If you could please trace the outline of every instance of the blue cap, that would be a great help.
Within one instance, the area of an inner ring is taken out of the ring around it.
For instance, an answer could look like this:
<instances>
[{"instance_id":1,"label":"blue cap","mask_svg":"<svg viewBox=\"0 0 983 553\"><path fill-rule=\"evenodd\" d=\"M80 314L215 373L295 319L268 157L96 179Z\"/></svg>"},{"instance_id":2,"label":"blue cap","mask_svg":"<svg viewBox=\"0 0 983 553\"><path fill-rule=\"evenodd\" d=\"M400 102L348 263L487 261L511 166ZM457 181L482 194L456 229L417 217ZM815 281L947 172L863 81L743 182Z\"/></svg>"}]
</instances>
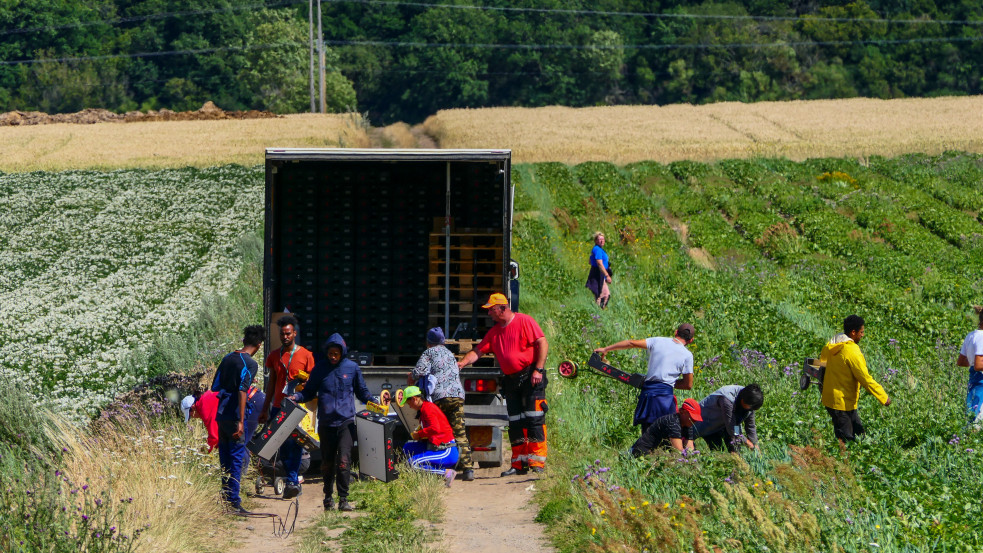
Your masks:
<instances>
[{"instance_id":1,"label":"blue cap","mask_svg":"<svg viewBox=\"0 0 983 553\"><path fill-rule=\"evenodd\" d=\"M428 330L426 337L426 341L430 344L437 345L445 343L445 338L441 327L435 327Z\"/></svg>"}]
</instances>

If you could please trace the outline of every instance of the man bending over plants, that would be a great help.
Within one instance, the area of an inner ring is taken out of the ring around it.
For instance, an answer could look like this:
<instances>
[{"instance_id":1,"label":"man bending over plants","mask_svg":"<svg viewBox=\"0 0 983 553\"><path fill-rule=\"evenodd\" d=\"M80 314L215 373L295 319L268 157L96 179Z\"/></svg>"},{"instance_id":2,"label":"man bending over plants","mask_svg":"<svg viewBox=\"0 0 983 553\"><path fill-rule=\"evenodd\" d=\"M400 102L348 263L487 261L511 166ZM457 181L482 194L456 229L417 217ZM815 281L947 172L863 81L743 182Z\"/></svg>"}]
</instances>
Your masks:
<instances>
[{"instance_id":1,"label":"man bending over plants","mask_svg":"<svg viewBox=\"0 0 983 553\"><path fill-rule=\"evenodd\" d=\"M635 458L649 453L658 446L664 448L670 446L681 452L685 449L691 451L695 448L693 444L696 436L694 422L701 422L702 420L700 404L690 397L684 401L677 412L662 416L647 427L640 438L631 446L631 453Z\"/></svg>"},{"instance_id":2,"label":"man bending over plants","mask_svg":"<svg viewBox=\"0 0 983 553\"><path fill-rule=\"evenodd\" d=\"M858 414L858 404L859 390L862 386L885 406L891 405L891 400L881 385L877 383L869 373L859 343L864 336L865 330L864 319L857 315L850 315L844 320L843 330L848 340L834 344L835 339L825 346L820 357L827 360L821 399L831 417L835 435L841 444L855 440L856 436L864 434L865 430Z\"/></svg>"},{"instance_id":3,"label":"man bending over plants","mask_svg":"<svg viewBox=\"0 0 983 553\"><path fill-rule=\"evenodd\" d=\"M738 385L723 386L699 402L703 420L695 424L696 435L704 438L711 450L721 450L725 447L730 453L736 453L738 446L744 445L753 450L757 450L757 438L755 420L755 411L763 405L763 392L757 384L753 383L745 387ZM740 428L743 423L744 432L741 436Z\"/></svg>"},{"instance_id":4,"label":"man bending over plants","mask_svg":"<svg viewBox=\"0 0 983 553\"><path fill-rule=\"evenodd\" d=\"M652 337L642 340L625 340L594 350L605 360L607 352L635 348L648 350L648 368L642 389L637 401L633 421L633 425L640 425L643 433L647 427L662 416L676 413L677 408L674 389L691 390L693 385L693 354L686 348L694 341L695 329L691 324L685 323L678 327L673 337Z\"/></svg>"}]
</instances>

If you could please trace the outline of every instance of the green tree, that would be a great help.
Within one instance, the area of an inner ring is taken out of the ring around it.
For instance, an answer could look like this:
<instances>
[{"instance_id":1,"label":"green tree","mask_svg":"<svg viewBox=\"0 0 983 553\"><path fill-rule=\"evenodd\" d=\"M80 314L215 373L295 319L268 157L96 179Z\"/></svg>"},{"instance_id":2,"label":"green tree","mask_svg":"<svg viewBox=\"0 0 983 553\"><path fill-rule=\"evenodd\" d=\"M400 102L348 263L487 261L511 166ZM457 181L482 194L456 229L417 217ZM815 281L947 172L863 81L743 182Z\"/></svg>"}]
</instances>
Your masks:
<instances>
[{"instance_id":1,"label":"green tree","mask_svg":"<svg viewBox=\"0 0 983 553\"><path fill-rule=\"evenodd\" d=\"M252 45L267 45L267 48L250 50L246 53L244 66L240 69L239 77L252 95L251 107L268 110L279 113L289 113L305 111L309 108L309 73L308 32L307 25L284 11L262 10L256 14L255 25L246 42Z\"/></svg>"},{"instance_id":2,"label":"green tree","mask_svg":"<svg viewBox=\"0 0 983 553\"><path fill-rule=\"evenodd\" d=\"M20 67L23 85L18 89L19 99L17 104L25 108L51 113L75 112L87 108L113 108L123 105L128 99L125 89L125 78L117 68L117 63L107 63L104 59L102 63L91 61L54 61L37 63ZM51 50L41 50L34 53L36 59L50 59L55 56Z\"/></svg>"},{"instance_id":3,"label":"green tree","mask_svg":"<svg viewBox=\"0 0 983 553\"><path fill-rule=\"evenodd\" d=\"M621 95L618 85L621 79L625 61L624 42L618 32L610 30L603 30L592 33L586 49L581 51L586 73L585 86L595 90L595 101L610 100Z\"/></svg>"}]
</instances>

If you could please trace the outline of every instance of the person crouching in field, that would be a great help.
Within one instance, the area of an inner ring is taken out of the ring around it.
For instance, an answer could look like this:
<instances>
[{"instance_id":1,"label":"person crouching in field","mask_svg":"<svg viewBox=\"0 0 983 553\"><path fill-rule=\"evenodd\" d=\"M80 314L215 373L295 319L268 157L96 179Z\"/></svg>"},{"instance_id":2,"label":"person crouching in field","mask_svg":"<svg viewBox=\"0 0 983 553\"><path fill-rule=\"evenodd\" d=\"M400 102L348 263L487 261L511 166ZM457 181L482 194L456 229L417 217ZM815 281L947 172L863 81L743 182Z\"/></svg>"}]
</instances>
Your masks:
<instances>
[{"instance_id":1,"label":"person crouching in field","mask_svg":"<svg viewBox=\"0 0 983 553\"><path fill-rule=\"evenodd\" d=\"M410 434L413 441L406 443L403 448L407 455L410 466L415 469L444 475L445 485L449 488L456 475L455 467L459 459L459 453L452 429L446 417L437 405L423 399L421 390L415 386L409 386L404 390L399 406L407 406L419 412L420 426Z\"/></svg>"},{"instance_id":2,"label":"person crouching in field","mask_svg":"<svg viewBox=\"0 0 983 553\"><path fill-rule=\"evenodd\" d=\"M820 358L826 360L826 369L823 383L821 400L831 417L835 436L843 444L847 441L853 441L856 437L865 433L865 429L858 415L858 404L859 390L862 386L885 406L891 405L891 400L881 385L877 383L869 373L859 344L865 333L864 319L857 315L850 315L844 320L843 330L847 340L837 343L835 338L823 348Z\"/></svg>"},{"instance_id":3,"label":"person crouching in field","mask_svg":"<svg viewBox=\"0 0 983 553\"><path fill-rule=\"evenodd\" d=\"M965 338L956 363L958 367L968 367L969 371L966 405L973 424L979 426L983 420L983 306L973 306L978 316L978 328L969 333Z\"/></svg>"},{"instance_id":4,"label":"person crouching in field","mask_svg":"<svg viewBox=\"0 0 983 553\"><path fill-rule=\"evenodd\" d=\"M744 387L737 385L723 386L700 401L702 420L695 424L696 435L705 439L710 450L721 450L725 447L730 453L735 453L739 445L744 445L753 450L757 450L757 438L755 420L755 411L763 405L763 392L757 384L753 383ZM744 436L739 436L742 423L744 427Z\"/></svg>"},{"instance_id":5,"label":"person crouching in field","mask_svg":"<svg viewBox=\"0 0 983 553\"><path fill-rule=\"evenodd\" d=\"M606 309L610 296L610 290L608 285L612 282L610 271L610 267L609 256L603 248L605 241L604 233L598 232L594 234L594 244L589 257L589 271L586 286L594 295L596 304L603 309Z\"/></svg>"},{"instance_id":6,"label":"person crouching in field","mask_svg":"<svg viewBox=\"0 0 983 553\"><path fill-rule=\"evenodd\" d=\"M647 454L657 447L664 448L670 446L678 451L693 450L696 435L694 424L703 421L700 404L690 397L684 401L677 412L668 414L659 418L646 428L642 435L631 447L631 454L636 458Z\"/></svg>"}]
</instances>

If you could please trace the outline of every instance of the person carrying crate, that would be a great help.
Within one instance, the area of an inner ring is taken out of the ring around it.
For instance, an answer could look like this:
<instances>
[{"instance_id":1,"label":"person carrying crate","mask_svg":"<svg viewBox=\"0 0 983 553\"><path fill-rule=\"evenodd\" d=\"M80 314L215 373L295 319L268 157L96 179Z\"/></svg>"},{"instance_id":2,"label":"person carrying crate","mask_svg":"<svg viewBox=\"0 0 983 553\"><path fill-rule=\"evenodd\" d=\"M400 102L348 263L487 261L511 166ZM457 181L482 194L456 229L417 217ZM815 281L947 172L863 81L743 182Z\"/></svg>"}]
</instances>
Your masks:
<instances>
[{"instance_id":1,"label":"person carrying crate","mask_svg":"<svg viewBox=\"0 0 983 553\"><path fill-rule=\"evenodd\" d=\"M266 397L258 422L263 425L269 418L275 418L280 411L283 399L298 390L308 378L315 365L313 355L308 349L296 344L298 321L291 315L284 315L277 322L282 347L270 353L266 360L265 365L270 372L270 377L267 384ZM302 447L293 439L288 439L281 447L279 453L287 475L287 484L283 492L283 499L290 499L301 494L302 490L299 479L299 472L302 456Z\"/></svg>"}]
</instances>

